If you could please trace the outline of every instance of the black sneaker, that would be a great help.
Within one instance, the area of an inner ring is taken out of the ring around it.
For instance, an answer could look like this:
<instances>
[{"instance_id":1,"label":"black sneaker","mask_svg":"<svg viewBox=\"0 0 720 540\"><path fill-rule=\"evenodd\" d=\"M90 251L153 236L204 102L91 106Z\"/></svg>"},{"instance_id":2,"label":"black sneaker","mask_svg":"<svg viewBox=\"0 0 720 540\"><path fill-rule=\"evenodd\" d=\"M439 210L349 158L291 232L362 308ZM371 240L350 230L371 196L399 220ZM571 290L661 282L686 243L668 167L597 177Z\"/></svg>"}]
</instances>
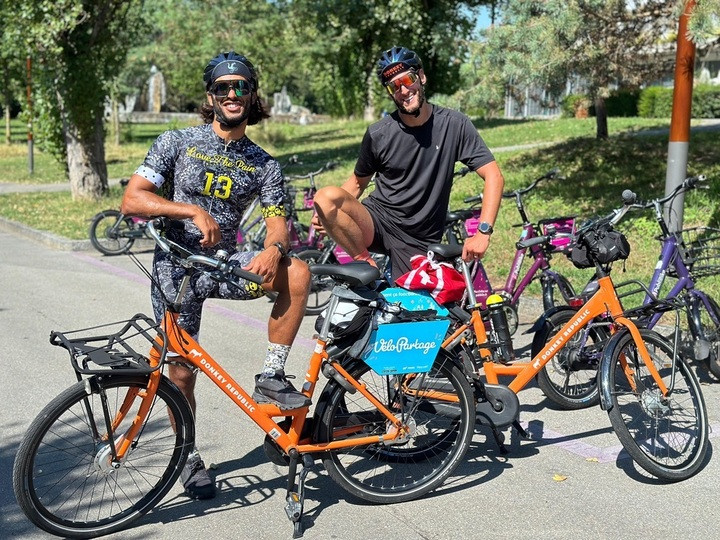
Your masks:
<instances>
[{"instance_id":1,"label":"black sneaker","mask_svg":"<svg viewBox=\"0 0 720 540\"><path fill-rule=\"evenodd\" d=\"M198 452L192 452L187 461L180 476L182 482L185 489L185 493L190 497L196 499L210 499L215 497L216 493L216 489L215 484L211 478Z\"/></svg>"},{"instance_id":2,"label":"black sneaker","mask_svg":"<svg viewBox=\"0 0 720 540\"><path fill-rule=\"evenodd\" d=\"M311 405L311 400L296 389L287 379L283 370L276 370L274 375L270 377L260 374L255 376L256 386L252 396L253 400L259 403L272 403L277 405L281 409L295 409Z\"/></svg>"}]
</instances>

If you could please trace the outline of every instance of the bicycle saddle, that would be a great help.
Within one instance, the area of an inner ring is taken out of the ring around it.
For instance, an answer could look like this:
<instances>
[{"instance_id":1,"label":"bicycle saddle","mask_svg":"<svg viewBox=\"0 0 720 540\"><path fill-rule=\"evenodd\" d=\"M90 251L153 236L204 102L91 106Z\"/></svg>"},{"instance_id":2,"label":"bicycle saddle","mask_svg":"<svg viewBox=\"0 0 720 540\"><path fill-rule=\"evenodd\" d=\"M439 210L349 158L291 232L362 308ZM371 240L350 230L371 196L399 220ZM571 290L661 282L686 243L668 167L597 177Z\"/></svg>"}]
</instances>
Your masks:
<instances>
[{"instance_id":1,"label":"bicycle saddle","mask_svg":"<svg viewBox=\"0 0 720 540\"><path fill-rule=\"evenodd\" d=\"M457 221L463 221L476 216L473 210L456 210L448 212L446 219L446 225Z\"/></svg>"},{"instance_id":2,"label":"bicycle saddle","mask_svg":"<svg viewBox=\"0 0 720 540\"><path fill-rule=\"evenodd\" d=\"M438 258L447 259L453 259L459 257L462 253L463 249L463 245L447 244L432 244L428 246L428 250L433 252Z\"/></svg>"},{"instance_id":3,"label":"bicycle saddle","mask_svg":"<svg viewBox=\"0 0 720 540\"><path fill-rule=\"evenodd\" d=\"M373 266L366 262L362 261L354 261L343 265L327 264L316 264L309 267L311 273L321 276L329 276L335 280L347 283L351 286L362 286L367 285L380 278L381 274L377 267Z\"/></svg>"}]
</instances>

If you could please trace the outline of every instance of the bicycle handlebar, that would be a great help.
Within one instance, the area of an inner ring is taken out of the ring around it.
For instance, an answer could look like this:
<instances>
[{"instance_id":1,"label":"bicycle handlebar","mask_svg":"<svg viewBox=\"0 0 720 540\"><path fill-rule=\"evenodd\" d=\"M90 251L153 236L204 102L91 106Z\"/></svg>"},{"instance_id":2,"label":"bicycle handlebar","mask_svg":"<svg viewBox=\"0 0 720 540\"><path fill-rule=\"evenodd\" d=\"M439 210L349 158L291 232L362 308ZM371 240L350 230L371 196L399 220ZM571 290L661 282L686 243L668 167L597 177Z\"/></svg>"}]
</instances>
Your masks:
<instances>
[{"instance_id":1,"label":"bicycle handlebar","mask_svg":"<svg viewBox=\"0 0 720 540\"><path fill-rule=\"evenodd\" d=\"M314 177L322 173L323 172L331 170L337 167L337 163L333 161L328 161L317 170L303 175L290 175L286 176L287 180L290 181L308 179L310 179L312 187L314 185Z\"/></svg>"},{"instance_id":2,"label":"bicycle handlebar","mask_svg":"<svg viewBox=\"0 0 720 540\"><path fill-rule=\"evenodd\" d=\"M182 246L161 236L155 227L153 220L147 221L147 231L150 236L162 250L178 259L181 265L188 266L198 264L209 267L218 272L221 279L229 280L230 275L250 281L260 285L264 282L264 278L256 274L243 269L239 266L230 264L227 258L227 253L221 250L217 252L216 258L203 255L196 254Z\"/></svg>"},{"instance_id":3,"label":"bicycle handlebar","mask_svg":"<svg viewBox=\"0 0 720 540\"><path fill-rule=\"evenodd\" d=\"M707 181L707 177L704 175L699 175L686 178L680 185L676 186L672 192L665 197L652 199L647 201L637 200L637 195L628 189L623 192L623 200L625 200L626 192L633 197L633 201L632 207L643 209L653 207L658 204L663 204L671 200L681 192L691 189L703 187L707 188L710 186L701 186L697 185Z\"/></svg>"},{"instance_id":4,"label":"bicycle handlebar","mask_svg":"<svg viewBox=\"0 0 720 540\"><path fill-rule=\"evenodd\" d=\"M559 168L554 168L543 175L537 178L527 187L503 193L502 198L514 198L527 193L536 187L539 182L543 180L547 180L556 178L563 179L563 177L559 175ZM468 204L482 201L482 194L464 199L464 203ZM455 173L455 175L462 175L467 174L467 167Z\"/></svg>"}]
</instances>

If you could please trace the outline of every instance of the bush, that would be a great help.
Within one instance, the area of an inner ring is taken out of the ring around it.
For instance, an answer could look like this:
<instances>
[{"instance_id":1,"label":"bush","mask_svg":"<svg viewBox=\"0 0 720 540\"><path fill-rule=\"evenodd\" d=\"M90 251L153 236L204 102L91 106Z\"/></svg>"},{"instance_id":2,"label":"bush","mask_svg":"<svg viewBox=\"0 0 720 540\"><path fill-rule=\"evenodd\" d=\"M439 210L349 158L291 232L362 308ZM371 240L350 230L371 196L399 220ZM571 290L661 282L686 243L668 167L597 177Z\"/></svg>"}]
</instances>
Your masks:
<instances>
[{"instance_id":1,"label":"bush","mask_svg":"<svg viewBox=\"0 0 720 540\"><path fill-rule=\"evenodd\" d=\"M673 89L655 86L642 89L638 104L638 116L644 117L667 118L671 117L672 111ZM698 85L693 89L692 118L720 118L720 87L711 85Z\"/></svg>"},{"instance_id":2,"label":"bush","mask_svg":"<svg viewBox=\"0 0 720 540\"><path fill-rule=\"evenodd\" d=\"M578 111L582 109L587 111L590 106L590 101L587 95L581 94L570 94L563 98L561 103L562 117L569 118L574 118L578 115Z\"/></svg>"},{"instance_id":3,"label":"bush","mask_svg":"<svg viewBox=\"0 0 720 540\"><path fill-rule=\"evenodd\" d=\"M634 117L638 116L638 103L640 92L637 90L624 89L611 92L609 97L605 99L605 104L608 117Z\"/></svg>"},{"instance_id":4,"label":"bush","mask_svg":"<svg viewBox=\"0 0 720 540\"><path fill-rule=\"evenodd\" d=\"M640 92L640 96L638 102L638 116L646 118L651 118L655 117L655 107L658 95L667 89L657 86L652 86L644 89Z\"/></svg>"},{"instance_id":5,"label":"bush","mask_svg":"<svg viewBox=\"0 0 720 540\"><path fill-rule=\"evenodd\" d=\"M720 118L720 86L709 85L705 84L696 86L693 91L692 116L696 118Z\"/></svg>"}]
</instances>

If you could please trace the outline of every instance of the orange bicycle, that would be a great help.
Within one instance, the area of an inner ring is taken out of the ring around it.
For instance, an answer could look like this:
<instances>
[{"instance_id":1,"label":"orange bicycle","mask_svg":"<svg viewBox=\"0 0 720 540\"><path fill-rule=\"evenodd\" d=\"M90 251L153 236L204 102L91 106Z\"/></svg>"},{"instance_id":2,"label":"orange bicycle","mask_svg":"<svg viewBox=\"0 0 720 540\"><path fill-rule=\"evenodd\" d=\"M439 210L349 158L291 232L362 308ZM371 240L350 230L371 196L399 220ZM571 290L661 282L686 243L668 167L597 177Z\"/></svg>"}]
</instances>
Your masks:
<instances>
[{"instance_id":1,"label":"orange bicycle","mask_svg":"<svg viewBox=\"0 0 720 540\"><path fill-rule=\"evenodd\" d=\"M467 264L460 257L463 246L433 245L429 248L438 258L455 259L465 276L470 313L451 306L450 314L458 321L443 344L444 349L457 352L464 359L465 373L475 381L480 381L480 370L484 372L486 384L478 387L483 394L478 396L478 416L492 427L498 442L503 445L499 428L513 425L524 434L517 420L519 405L517 394L554 358L564 352L586 350L595 339L594 349L599 354L598 383L601 407L608 412L611 423L622 445L639 466L659 478L668 481L680 481L692 476L702 467L707 450L709 437L707 411L698 381L679 352L678 332L673 343L654 331L638 328L623 308L609 273L611 263L622 255L621 244L627 240L611 227L630 208L626 202L625 207L578 230L573 249L597 270L597 291L576 311L570 313L562 327L547 336L530 362L514 359L512 343L500 297L485 310L476 302ZM657 302L653 307L658 310L678 309L673 302ZM500 377L513 377L507 386L498 384ZM483 318L490 320L489 337ZM563 392L563 387L555 387L555 393Z\"/></svg>"},{"instance_id":2,"label":"orange bicycle","mask_svg":"<svg viewBox=\"0 0 720 540\"><path fill-rule=\"evenodd\" d=\"M32 522L45 531L62 536L88 538L120 530L157 505L175 483L194 444L194 419L185 397L161 372L168 349L178 353L207 376L266 434L263 447L271 461L289 466L285 511L294 525L294 537L301 537L305 479L316 458L321 459L330 477L349 494L373 503L391 503L412 500L439 486L463 460L475 428L474 392L453 356L439 348L450 322L429 316L395 324L379 324L404 313L384 300L371 286L380 277L377 269L366 264L320 265L312 269L316 274L332 276L337 282L301 391L316 403L312 415L308 407L285 411L272 404L258 404L214 358L177 324L177 310L193 273L206 272L216 280L233 283L239 278L261 282L260 278L229 263L222 252L213 257L198 255L160 236L150 221L148 230L159 247L170 254L188 270L176 297L169 303L161 325L141 314L119 324L118 331L87 335L89 330L51 333L51 343L68 349L78 382L51 401L31 424L18 450L13 473L14 492L23 511ZM407 333L416 328L423 337L418 348L410 351L414 362L402 364L392 354L391 346L375 347L375 334L390 326ZM340 298L353 300L367 315L355 338L345 337L334 344L330 328ZM322 373L328 380L319 396L314 391ZM427 330L434 325L437 338L432 344ZM354 356L348 352L358 342ZM143 355L150 341L150 355Z\"/></svg>"}]
</instances>

